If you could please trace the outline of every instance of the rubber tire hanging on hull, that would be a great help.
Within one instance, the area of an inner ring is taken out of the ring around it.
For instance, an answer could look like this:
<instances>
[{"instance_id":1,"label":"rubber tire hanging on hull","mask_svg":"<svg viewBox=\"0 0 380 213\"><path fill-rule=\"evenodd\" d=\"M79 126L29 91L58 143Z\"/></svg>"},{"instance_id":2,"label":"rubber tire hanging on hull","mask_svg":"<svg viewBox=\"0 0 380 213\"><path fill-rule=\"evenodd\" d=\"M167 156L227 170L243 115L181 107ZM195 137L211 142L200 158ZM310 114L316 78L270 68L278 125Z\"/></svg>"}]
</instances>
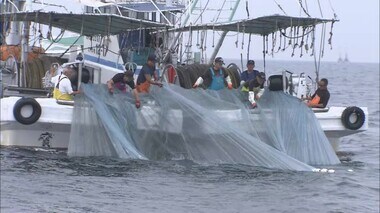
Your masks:
<instances>
[{"instance_id":1,"label":"rubber tire hanging on hull","mask_svg":"<svg viewBox=\"0 0 380 213\"><path fill-rule=\"evenodd\" d=\"M344 126L348 129L352 130L356 130L362 127L365 121L365 114L361 108L354 106L350 106L352 107L347 107L343 112L341 118L341 120ZM351 122L350 118L352 114L356 114L357 118L356 121L352 122Z\"/></svg>"},{"instance_id":2,"label":"rubber tire hanging on hull","mask_svg":"<svg viewBox=\"0 0 380 213\"><path fill-rule=\"evenodd\" d=\"M13 110L13 114L15 118L18 122L22 124L29 125L35 123L40 117L42 112L40 104L34 99L32 98L20 98L15 104ZM32 106L33 111L31 115L28 117L24 117L21 113L22 108L28 105Z\"/></svg>"}]
</instances>

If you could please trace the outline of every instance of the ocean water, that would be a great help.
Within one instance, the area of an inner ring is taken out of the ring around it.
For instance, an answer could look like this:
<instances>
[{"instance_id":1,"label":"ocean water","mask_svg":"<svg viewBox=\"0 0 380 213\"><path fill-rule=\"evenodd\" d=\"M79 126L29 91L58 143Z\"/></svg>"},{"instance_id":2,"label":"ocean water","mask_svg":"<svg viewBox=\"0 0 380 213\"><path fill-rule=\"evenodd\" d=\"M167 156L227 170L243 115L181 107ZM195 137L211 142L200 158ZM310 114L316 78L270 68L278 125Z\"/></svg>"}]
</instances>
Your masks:
<instances>
[{"instance_id":1,"label":"ocean water","mask_svg":"<svg viewBox=\"0 0 380 213\"><path fill-rule=\"evenodd\" d=\"M145 161L102 158L68 158L65 152L47 152L30 149L10 148L2 147L0 155L1 159L1 212L178 212L379 212L379 114L379 64L363 64L355 63L341 64L325 62L321 64L320 75L329 79L329 90L331 94L329 106L367 106L369 110L369 131L341 138L339 154L342 164L330 167L336 170L334 174L272 170L244 165L200 165L186 160L174 161ZM277 73L285 69L295 72L314 73L314 62L267 62L266 73ZM262 62L257 61L257 69L262 70Z\"/></svg>"}]
</instances>

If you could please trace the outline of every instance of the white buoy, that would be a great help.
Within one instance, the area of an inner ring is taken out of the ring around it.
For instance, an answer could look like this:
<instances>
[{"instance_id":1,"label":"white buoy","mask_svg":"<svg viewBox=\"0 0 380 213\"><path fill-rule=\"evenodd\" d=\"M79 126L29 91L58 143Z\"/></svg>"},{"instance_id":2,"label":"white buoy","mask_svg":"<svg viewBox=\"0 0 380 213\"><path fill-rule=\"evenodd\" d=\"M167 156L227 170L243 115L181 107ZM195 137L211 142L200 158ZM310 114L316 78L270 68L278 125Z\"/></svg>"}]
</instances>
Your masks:
<instances>
[{"instance_id":1,"label":"white buoy","mask_svg":"<svg viewBox=\"0 0 380 213\"><path fill-rule=\"evenodd\" d=\"M353 172L353 170L352 169L348 169L348 172Z\"/></svg>"}]
</instances>

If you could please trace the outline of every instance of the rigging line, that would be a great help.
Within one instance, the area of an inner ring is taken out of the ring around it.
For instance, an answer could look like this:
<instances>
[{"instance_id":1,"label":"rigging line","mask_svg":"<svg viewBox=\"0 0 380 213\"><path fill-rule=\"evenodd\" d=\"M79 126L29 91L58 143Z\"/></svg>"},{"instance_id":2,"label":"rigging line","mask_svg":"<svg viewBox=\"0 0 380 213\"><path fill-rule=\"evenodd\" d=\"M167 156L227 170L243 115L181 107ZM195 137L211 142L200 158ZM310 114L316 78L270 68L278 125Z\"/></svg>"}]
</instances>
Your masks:
<instances>
[{"instance_id":1,"label":"rigging line","mask_svg":"<svg viewBox=\"0 0 380 213\"><path fill-rule=\"evenodd\" d=\"M303 26L302 38L300 46L301 51L300 56L301 58L303 56L303 52L304 40L305 32L306 28L304 27Z\"/></svg>"},{"instance_id":2,"label":"rigging line","mask_svg":"<svg viewBox=\"0 0 380 213\"><path fill-rule=\"evenodd\" d=\"M332 5L331 0L329 0L329 3L330 7L334 14L334 19L338 19L336 18L338 17Z\"/></svg>"},{"instance_id":3,"label":"rigging line","mask_svg":"<svg viewBox=\"0 0 380 213\"><path fill-rule=\"evenodd\" d=\"M330 30L329 34L330 36L328 40L328 43L330 46L331 51L333 48L332 47L332 43L333 31L332 33L333 29L333 26L335 21L332 21Z\"/></svg>"},{"instance_id":4,"label":"rigging line","mask_svg":"<svg viewBox=\"0 0 380 213\"><path fill-rule=\"evenodd\" d=\"M288 16L288 15L284 10L280 4L275 0L273 0L275 3L284 14L284 15Z\"/></svg>"},{"instance_id":5,"label":"rigging line","mask_svg":"<svg viewBox=\"0 0 380 213\"><path fill-rule=\"evenodd\" d=\"M66 51L61 54L58 58L62 58L64 55L65 54L69 51L74 44L83 36L81 35L79 36L78 37L69 47L68 47Z\"/></svg>"},{"instance_id":6,"label":"rigging line","mask_svg":"<svg viewBox=\"0 0 380 213\"><path fill-rule=\"evenodd\" d=\"M247 19L249 19L250 13L249 15L249 11L248 7L249 9L248 4L248 0L246 0L246 9L247 15Z\"/></svg>"},{"instance_id":7,"label":"rigging line","mask_svg":"<svg viewBox=\"0 0 380 213\"><path fill-rule=\"evenodd\" d=\"M282 35L280 31L280 39L279 37L280 43L277 51L274 52L277 53L281 50L282 42Z\"/></svg>"},{"instance_id":8,"label":"rigging line","mask_svg":"<svg viewBox=\"0 0 380 213\"><path fill-rule=\"evenodd\" d=\"M212 48L216 47L215 46L215 31L213 26L213 31L212 44Z\"/></svg>"},{"instance_id":9,"label":"rigging line","mask_svg":"<svg viewBox=\"0 0 380 213\"><path fill-rule=\"evenodd\" d=\"M321 55L322 59L324 55L325 44L326 32L326 23L325 23L322 25L323 27L321 38L321 46L322 44L321 50L322 48Z\"/></svg>"},{"instance_id":10,"label":"rigging line","mask_svg":"<svg viewBox=\"0 0 380 213\"><path fill-rule=\"evenodd\" d=\"M307 10L305 9L303 5L302 0L300 0L298 1L301 8L305 14L309 17L311 17Z\"/></svg>"},{"instance_id":11,"label":"rigging line","mask_svg":"<svg viewBox=\"0 0 380 213\"><path fill-rule=\"evenodd\" d=\"M263 65L264 72L266 75L266 60L265 45L265 37L263 34L263 63L264 67Z\"/></svg>"},{"instance_id":12,"label":"rigging line","mask_svg":"<svg viewBox=\"0 0 380 213\"><path fill-rule=\"evenodd\" d=\"M308 42L309 38L309 34L307 34L305 45L305 49L306 53L308 53L309 47ZM308 26L308 28L309 28L309 27Z\"/></svg>"},{"instance_id":13,"label":"rigging line","mask_svg":"<svg viewBox=\"0 0 380 213\"><path fill-rule=\"evenodd\" d=\"M272 58L274 55L274 48L276 43L276 39L274 33L272 33L272 45L271 52Z\"/></svg>"},{"instance_id":14,"label":"rigging line","mask_svg":"<svg viewBox=\"0 0 380 213\"><path fill-rule=\"evenodd\" d=\"M215 24L217 22L221 13L221 12L223 9L226 2L226 0L224 0L222 5L220 9L219 8L219 13L218 13L214 22Z\"/></svg>"},{"instance_id":15,"label":"rigging line","mask_svg":"<svg viewBox=\"0 0 380 213\"><path fill-rule=\"evenodd\" d=\"M282 52L283 51L285 51L286 47L286 36L284 36L283 39L284 39L283 44ZM284 29L284 34L286 35L286 29ZM283 35L281 32L281 29L280 32L281 34L279 35Z\"/></svg>"},{"instance_id":16,"label":"rigging line","mask_svg":"<svg viewBox=\"0 0 380 213\"><path fill-rule=\"evenodd\" d=\"M203 8L203 9L200 14L194 22L195 25L199 19L199 17L200 19L207 8L208 5L210 0L208 0ZM202 24L202 21L201 22Z\"/></svg>"},{"instance_id":17,"label":"rigging line","mask_svg":"<svg viewBox=\"0 0 380 213\"><path fill-rule=\"evenodd\" d=\"M318 4L321 16L323 19L323 14L320 2L320 0L318 0Z\"/></svg>"},{"instance_id":18,"label":"rigging line","mask_svg":"<svg viewBox=\"0 0 380 213\"><path fill-rule=\"evenodd\" d=\"M238 33L236 38L235 45L237 49L238 47L239 35ZM240 25L238 22L237 27L237 32L240 33Z\"/></svg>"},{"instance_id":19,"label":"rigging line","mask_svg":"<svg viewBox=\"0 0 380 213\"><path fill-rule=\"evenodd\" d=\"M305 0L305 7L307 11L309 11L308 8L307 0Z\"/></svg>"},{"instance_id":20,"label":"rigging line","mask_svg":"<svg viewBox=\"0 0 380 213\"><path fill-rule=\"evenodd\" d=\"M247 60L249 60L250 47L251 43L251 37L252 33L249 33L249 38L247 52Z\"/></svg>"},{"instance_id":21,"label":"rigging line","mask_svg":"<svg viewBox=\"0 0 380 213\"><path fill-rule=\"evenodd\" d=\"M243 25L242 39L241 48L243 51L244 47L245 33L245 25Z\"/></svg>"},{"instance_id":22,"label":"rigging line","mask_svg":"<svg viewBox=\"0 0 380 213\"><path fill-rule=\"evenodd\" d=\"M284 32L283 33L280 29L280 33L285 37L289 39L301 38L303 36L290 36L286 35L286 31ZM310 30L303 35L307 35L310 34L313 30L312 29Z\"/></svg>"},{"instance_id":23,"label":"rigging line","mask_svg":"<svg viewBox=\"0 0 380 213\"><path fill-rule=\"evenodd\" d=\"M313 26L312 41L311 46L312 52L311 56L314 56L314 64L315 68L316 76L315 82L318 82L319 80L319 68L317 63L317 59L316 57L314 45L315 39L315 30L316 26L315 25ZM317 85L316 83L315 87L316 85ZM317 88L313 88L315 89Z\"/></svg>"}]
</instances>

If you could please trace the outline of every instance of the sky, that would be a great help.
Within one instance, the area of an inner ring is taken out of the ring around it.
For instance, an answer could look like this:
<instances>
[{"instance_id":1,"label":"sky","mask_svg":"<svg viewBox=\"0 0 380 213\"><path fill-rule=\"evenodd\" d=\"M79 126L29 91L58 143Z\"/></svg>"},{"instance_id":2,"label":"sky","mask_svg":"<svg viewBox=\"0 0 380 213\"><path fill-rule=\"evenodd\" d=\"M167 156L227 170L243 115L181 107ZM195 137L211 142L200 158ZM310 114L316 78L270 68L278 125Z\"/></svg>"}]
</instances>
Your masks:
<instances>
[{"instance_id":1,"label":"sky","mask_svg":"<svg viewBox=\"0 0 380 213\"><path fill-rule=\"evenodd\" d=\"M339 22L334 23L332 43L332 51L327 43L328 34L325 39L326 44L324 54L322 61L337 61L339 57L345 58L346 53L348 58L351 62L362 62L379 63L379 0L364 0L360 1L354 0L302 0L304 7L307 3L309 14L313 17L322 17L319 11L318 2L320 2L323 14L323 18L332 19L334 12L338 15ZM287 14L293 16L306 16L300 9L299 0L248 0L249 13L251 18L254 17L277 14L284 15L275 2L279 3ZM235 47L236 36L231 36L232 32L227 37L218 55L228 58L240 58L241 52L246 59L247 52L247 48ZM292 57L289 49L288 51L278 53L273 56L267 56L267 60L313 60L313 57L307 56L299 57L299 53ZM254 36L252 43L250 53L251 58L259 60L262 59L262 37ZM240 5L234 17L235 20L247 18L246 7L246 0L241 0ZM66 0L67 4L65 4L68 10L78 12L79 7L68 2L77 2L80 0ZM61 3L61 0L45 0L44 3ZM207 55L211 56L212 51L209 45ZM222 2L222 0L209 0L211 1ZM331 32L328 24L327 33ZM249 37L245 36L246 45ZM243 39L240 36L239 43ZM205 5L206 0L202 0ZM318 36L317 40L321 39ZM208 43L212 42L209 39Z\"/></svg>"}]
</instances>

